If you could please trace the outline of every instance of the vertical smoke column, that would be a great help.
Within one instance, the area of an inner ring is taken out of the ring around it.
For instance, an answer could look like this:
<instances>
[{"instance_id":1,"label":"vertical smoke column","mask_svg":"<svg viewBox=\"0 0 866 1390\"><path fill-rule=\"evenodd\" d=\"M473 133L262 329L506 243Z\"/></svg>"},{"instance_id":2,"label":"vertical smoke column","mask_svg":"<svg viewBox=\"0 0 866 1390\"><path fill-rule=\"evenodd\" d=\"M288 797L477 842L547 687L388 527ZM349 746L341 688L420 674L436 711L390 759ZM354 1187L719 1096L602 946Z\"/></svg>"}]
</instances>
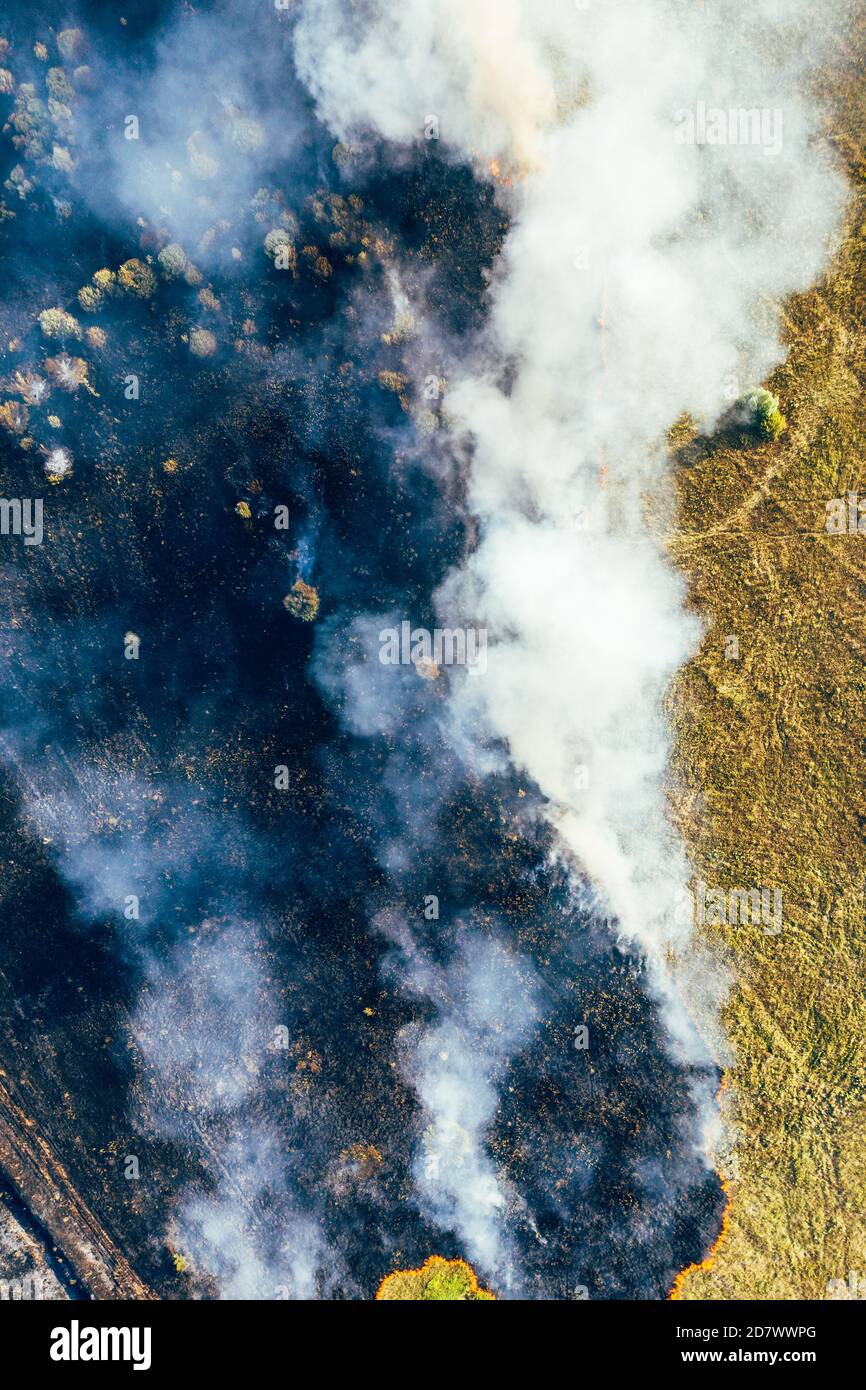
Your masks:
<instances>
[{"instance_id":1,"label":"vertical smoke column","mask_svg":"<svg viewBox=\"0 0 866 1390\"><path fill-rule=\"evenodd\" d=\"M689 1058L707 1054L669 976L671 948L680 951L682 983L699 975L681 905L690 868L664 816L669 734L661 702L672 675L696 647L698 626L684 611L682 590L650 530L644 498L665 480L664 433L684 410L708 427L737 393L760 381L781 355L775 313L755 310L811 282L822 266L841 209L842 187L812 143L813 123L800 83L805 10L724 3L699 8L642 0L612 5L530 4L374 3L352 12L307 0L296 36L299 69L336 134L362 139L366 130L406 145L432 134L504 183L513 221L491 291L490 327L452 374L446 405L455 436L469 458L468 501L481 526L478 546L438 595L443 616L489 630L488 672L458 688L452 711L460 725L506 744L513 764L538 785L567 852L593 880L625 937L646 952L672 1034ZM710 1025L722 984L703 972L701 1000L690 986L689 1008Z\"/></svg>"}]
</instances>

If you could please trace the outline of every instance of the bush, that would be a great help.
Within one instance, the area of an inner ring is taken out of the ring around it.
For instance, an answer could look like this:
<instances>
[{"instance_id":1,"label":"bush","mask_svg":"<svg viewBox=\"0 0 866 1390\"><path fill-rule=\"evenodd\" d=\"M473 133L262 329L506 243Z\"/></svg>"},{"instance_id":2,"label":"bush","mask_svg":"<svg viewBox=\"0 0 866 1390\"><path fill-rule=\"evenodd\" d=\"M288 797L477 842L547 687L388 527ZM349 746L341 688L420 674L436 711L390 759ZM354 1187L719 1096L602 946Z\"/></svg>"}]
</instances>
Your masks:
<instances>
[{"instance_id":1,"label":"bush","mask_svg":"<svg viewBox=\"0 0 866 1390\"><path fill-rule=\"evenodd\" d=\"M189 340L189 347L194 356L201 358L211 357L217 350L217 340L214 334L207 329L197 328L190 333Z\"/></svg>"},{"instance_id":2,"label":"bush","mask_svg":"<svg viewBox=\"0 0 866 1390\"><path fill-rule=\"evenodd\" d=\"M156 279L150 268L140 260L133 258L122 264L119 268L117 276L118 282L122 289L138 298L148 298L154 293L156 286Z\"/></svg>"},{"instance_id":3,"label":"bush","mask_svg":"<svg viewBox=\"0 0 866 1390\"><path fill-rule=\"evenodd\" d=\"M68 337L80 338L81 334L80 326L75 318L67 312L59 308L49 308L42 311L38 317L41 330L45 337L53 339L60 339Z\"/></svg>"},{"instance_id":4,"label":"bush","mask_svg":"<svg viewBox=\"0 0 866 1390\"><path fill-rule=\"evenodd\" d=\"M57 46L64 61L74 61L81 56L86 47L85 37L81 29L75 28L68 28L59 32L57 36Z\"/></svg>"},{"instance_id":5,"label":"bush","mask_svg":"<svg viewBox=\"0 0 866 1390\"><path fill-rule=\"evenodd\" d=\"M117 278L116 273L107 268L103 268L96 271L91 278L95 286L103 293L112 293L116 290Z\"/></svg>"},{"instance_id":6,"label":"bush","mask_svg":"<svg viewBox=\"0 0 866 1390\"><path fill-rule=\"evenodd\" d=\"M87 285L78 290L78 299L81 306L86 312L95 312L101 305L103 298L103 294L101 290L94 285Z\"/></svg>"},{"instance_id":7,"label":"bush","mask_svg":"<svg viewBox=\"0 0 866 1390\"><path fill-rule=\"evenodd\" d=\"M760 388L747 397L747 406L751 416L752 427L764 438L776 441L786 429L788 423L780 410L778 398L765 388Z\"/></svg>"},{"instance_id":8,"label":"bush","mask_svg":"<svg viewBox=\"0 0 866 1390\"><path fill-rule=\"evenodd\" d=\"M74 99L74 93L63 67L50 68L46 76L46 86L51 96L57 101L67 105Z\"/></svg>"},{"instance_id":9,"label":"bush","mask_svg":"<svg viewBox=\"0 0 866 1390\"><path fill-rule=\"evenodd\" d=\"M295 247L291 237L285 229L277 227L269 231L264 240L264 248L266 255L274 261L278 268L294 270L298 261Z\"/></svg>"},{"instance_id":10,"label":"bush","mask_svg":"<svg viewBox=\"0 0 866 1390\"><path fill-rule=\"evenodd\" d=\"M299 578L283 600L284 607L295 617L307 622L311 622L315 620L319 610L320 600L317 590Z\"/></svg>"},{"instance_id":11,"label":"bush","mask_svg":"<svg viewBox=\"0 0 866 1390\"><path fill-rule=\"evenodd\" d=\"M159 253L157 259L163 274L170 279L176 278L182 275L187 268L188 262L186 255L180 245L176 243L169 243Z\"/></svg>"}]
</instances>

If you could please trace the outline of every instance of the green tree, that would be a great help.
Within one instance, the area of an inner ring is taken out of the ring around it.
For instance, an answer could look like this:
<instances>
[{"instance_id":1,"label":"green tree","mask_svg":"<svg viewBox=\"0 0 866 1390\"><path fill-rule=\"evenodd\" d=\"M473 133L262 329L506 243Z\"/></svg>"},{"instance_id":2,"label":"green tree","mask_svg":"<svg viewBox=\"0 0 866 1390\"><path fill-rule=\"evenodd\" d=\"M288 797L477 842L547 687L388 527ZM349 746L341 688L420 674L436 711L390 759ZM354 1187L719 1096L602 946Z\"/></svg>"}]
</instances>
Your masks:
<instances>
[{"instance_id":1,"label":"green tree","mask_svg":"<svg viewBox=\"0 0 866 1390\"><path fill-rule=\"evenodd\" d=\"M764 438L776 441L786 429L787 423L785 416L780 411L778 398L764 387L757 389L748 396L746 402L751 418L752 427Z\"/></svg>"}]
</instances>

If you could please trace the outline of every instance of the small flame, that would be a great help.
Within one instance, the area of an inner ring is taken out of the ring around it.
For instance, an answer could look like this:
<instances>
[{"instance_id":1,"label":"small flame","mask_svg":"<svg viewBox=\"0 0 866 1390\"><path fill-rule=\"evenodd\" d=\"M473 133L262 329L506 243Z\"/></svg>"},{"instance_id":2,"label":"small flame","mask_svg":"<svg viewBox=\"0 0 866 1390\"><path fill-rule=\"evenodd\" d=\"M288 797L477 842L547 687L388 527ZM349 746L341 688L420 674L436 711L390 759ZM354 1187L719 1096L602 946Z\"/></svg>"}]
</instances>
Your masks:
<instances>
[{"instance_id":1,"label":"small flame","mask_svg":"<svg viewBox=\"0 0 866 1390\"><path fill-rule=\"evenodd\" d=\"M714 1266L720 1249L729 1232L732 1218L733 1194L731 1182L716 1169L725 1198L725 1205L722 1215L720 1230L705 1258L686 1267L677 1275L668 1297L668 1301L677 1301L682 1299L685 1282L693 1273L710 1271ZM721 1100L722 1096L728 1086L728 1076L724 1074L717 1095L717 1105Z\"/></svg>"}]
</instances>

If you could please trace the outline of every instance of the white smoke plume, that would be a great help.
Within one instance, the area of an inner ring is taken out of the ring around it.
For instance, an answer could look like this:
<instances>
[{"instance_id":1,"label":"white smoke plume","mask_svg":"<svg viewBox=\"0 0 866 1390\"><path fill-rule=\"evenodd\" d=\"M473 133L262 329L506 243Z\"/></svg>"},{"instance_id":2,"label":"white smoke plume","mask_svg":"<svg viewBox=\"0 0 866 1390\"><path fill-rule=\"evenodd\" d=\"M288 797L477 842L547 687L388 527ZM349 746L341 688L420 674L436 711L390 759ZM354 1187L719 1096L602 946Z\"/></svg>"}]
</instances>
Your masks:
<instances>
[{"instance_id":1,"label":"white smoke plume","mask_svg":"<svg viewBox=\"0 0 866 1390\"><path fill-rule=\"evenodd\" d=\"M414 1171L424 1209L443 1229L459 1229L471 1258L508 1288L511 1263L505 1225L507 1196L483 1141L498 1104L498 1087L511 1057L523 1045L540 1013L538 1006L541 984L530 962L489 937L467 934L446 966L436 966L415 943L408 925L382 915L376 925L394 945L386 967L396 973L402 990L437 1007L437 1017L428 1027L410 1026L402 1039L404 1070L423 1107L425 1124Z\"/></svg>"},{"instance_id":2,"label":"white smoke plume","mask_svg":"<svg viewBox=\"0 0 866 1390\"><path fill-rule=\"evenodd\" d=\"M809 286L825 264L842 211L845 187L814 140L816 120L805 91L803 55L817 46L804 6L722 0L699 7L653 0L612 3L428 0L346 7L306 0L297 34L298 66L335 133L361 141L370 132L407 145L435 136L449 152L500 179L513 222L493 280L487 336L470 350L445 402L454 432L469 457L469 506L480 521L480 543L438 595L448 620L475 621L489 629L489 670L483 679L463 682L453 702L456 720L505 743L515 766L538 784L564 844L606 898L623 936L644 950L658 984L671 946L687 954L689 927L679 906L691 871L666 820L664 786L670 739L661 703L672 675L697 647L699 626L684 610L684 593L644 515L643 495L664 483L664 433L684 410L708 428L739 393L761 382L781 357L775 306L785 294ZM707 1056L674 990L663 983L668 1022L688 1057Z\"/></svg>"},{"instance_id":3,"label":"white smoke plume","mask_svg":"<svg viewBox=\"0 0 866 1390\"><path fill-rule=\"evenodd\" d=\"M665 785L671 738L662 702L672 676L695 650L701 634L643 503L650 491L658 505L666 474L665 432L685 410L708 429L738 396L761 382L782 358L776 304L814 281L826 263L844 206L844 184L815 140L816 118L806 94L803 54L817 49L805 6L725 0L696 7L645 0L599 3L427 0L345 7L306 0L297 34L298 67L336 135L362 142L368 133L408 146L429 138L499 182L512 222L491 286L488 327L482 341L467 345L445 397L457 454L467 460L468 505L479 521L479 543L438 594L442 619L488 629L488 673L452 686L456 727L505 745L516 769L536 783L566 850L606 901L623 937L644 951L676 1055L695 1062L728 1057L717 1015L726 984L723 970L694 945L682 905L691 867L667 820ZM493 1271L501 1257L496 1221L498 1190L482 1157L483 1131L493 1115L496 1066L488 1066L476 1121L471 1182L451 1142L434 1144L435 1165L418 1170L421 1192L436 1192L482 1268ZM464 1094L437 1056L442 1031L459 1027L454 1013L423 1039L411 1061L415 1086L436 1118L433 1135L449 1135L449 1110ZM472 1056L483 1071L488 1038L478 1038ZM706 1122L710 1091L695 1100L701 1123ZM717 128L708 139L705 113L718 110ZM525 1035L516 1030L502 1045L519 1048Z\"/></svg>"}]
</instances>

